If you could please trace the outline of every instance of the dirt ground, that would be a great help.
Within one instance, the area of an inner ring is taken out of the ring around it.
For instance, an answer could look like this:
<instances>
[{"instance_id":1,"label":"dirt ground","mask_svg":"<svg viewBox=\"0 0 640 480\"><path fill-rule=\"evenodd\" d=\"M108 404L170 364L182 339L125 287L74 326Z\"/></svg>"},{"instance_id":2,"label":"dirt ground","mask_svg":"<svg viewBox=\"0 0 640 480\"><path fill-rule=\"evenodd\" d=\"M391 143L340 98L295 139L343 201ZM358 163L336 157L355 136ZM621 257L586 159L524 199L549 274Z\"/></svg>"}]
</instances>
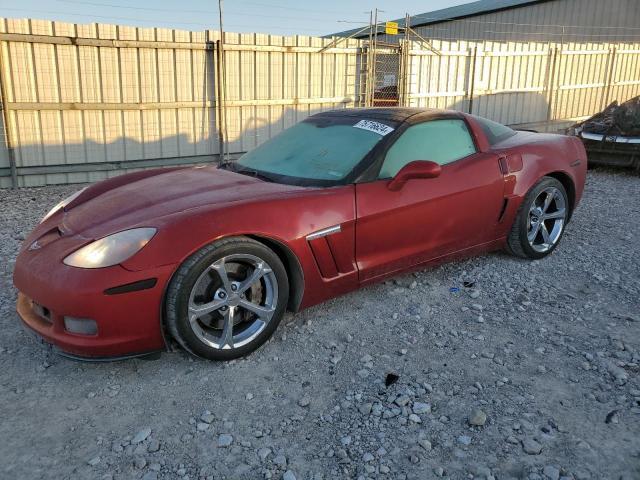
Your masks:
<instances>
[{"instance_id":1,"label":"dirt ground","mask_svg":"<svg viewBox=\"0 0 640 480\"><path fill-rule=\"evenodd\" d=\"M143 479L432 479L640 479L640 178L623 172L590 171L585 196L558 250L544 261L529 262L496 253L439 267L361 290L287 318L269 343L246 359L225 364L197 360L182 352L162 354L160 359L97 364L78 363L55 355L23 329L14 310L16 294L10 278L19 244L50 206L79 187L73 186L1 191L0 234L0 477L10 479L64 478ZM394 384L385 387L388 372L400 376Z\"/></svg>"}]
</instances>

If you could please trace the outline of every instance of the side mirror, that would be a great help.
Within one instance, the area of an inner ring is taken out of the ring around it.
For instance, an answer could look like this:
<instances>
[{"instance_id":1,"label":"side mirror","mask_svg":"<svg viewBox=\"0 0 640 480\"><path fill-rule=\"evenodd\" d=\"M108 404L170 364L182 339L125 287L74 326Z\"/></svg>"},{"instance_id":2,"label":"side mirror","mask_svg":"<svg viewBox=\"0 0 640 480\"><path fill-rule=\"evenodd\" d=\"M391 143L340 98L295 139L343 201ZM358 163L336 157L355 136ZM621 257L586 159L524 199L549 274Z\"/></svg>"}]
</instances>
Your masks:
<instances>
[{"instance_id":1,"label":"side mirror","mask_svg":"<svg viewBox=\"0 0 640 480\"><path fill-rule=\"evenodd\" d=\"M431 161L414 161L405 165L388 184L387 186L390 191L400 191L408 181L414 179L418 179L437 178L441 173L442 169L440 165Z\"/></svg>"}]
</instances>

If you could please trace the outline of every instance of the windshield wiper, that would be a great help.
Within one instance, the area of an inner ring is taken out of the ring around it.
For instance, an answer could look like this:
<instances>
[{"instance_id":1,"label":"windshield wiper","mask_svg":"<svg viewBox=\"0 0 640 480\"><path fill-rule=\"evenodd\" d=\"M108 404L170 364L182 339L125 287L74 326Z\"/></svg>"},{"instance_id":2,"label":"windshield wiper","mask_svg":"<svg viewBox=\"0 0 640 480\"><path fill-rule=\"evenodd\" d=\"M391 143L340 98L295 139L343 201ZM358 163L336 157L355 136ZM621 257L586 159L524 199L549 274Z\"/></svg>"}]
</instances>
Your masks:
<instances>
[{"instance_id":1,"label":"windshield wiper","mask_svg":"<svg viewBox=\"0 0 640 480\"><path fill-rule=\"evenodd\" d=\"M236 169L234 171L237 173L245 175L250 175L267 182L274 182L275 180L271 177L265 174L258 170L243 166L236 165Z\"/></svg>"},{"instance_id":2,"label":"windshield wiper","mask_svg":"<svg viewBox=\"0 0 640 480\"><path fill-rule=\"evenodd\" d=\"M217 168L220 169L230 170L234 170L234 168L230 168L228 167L232 167L236 164L235 163L234 161L224 161L220 163L219 164Z\"/></svg>"},{"instance_id":3,"label":"windshield wiper","mask_svg":"<svg viewBox=\"0 0 640 480\"><path fill-rule=\"evenodd\" d=\"M217 168L231 171L244 175L249 175L267 182L273 182L275 181L272 177L265 174L258 170L248 167L237 164L237 162L233 161L225 161L220 163Z\"/></svg>"}]
</instances>

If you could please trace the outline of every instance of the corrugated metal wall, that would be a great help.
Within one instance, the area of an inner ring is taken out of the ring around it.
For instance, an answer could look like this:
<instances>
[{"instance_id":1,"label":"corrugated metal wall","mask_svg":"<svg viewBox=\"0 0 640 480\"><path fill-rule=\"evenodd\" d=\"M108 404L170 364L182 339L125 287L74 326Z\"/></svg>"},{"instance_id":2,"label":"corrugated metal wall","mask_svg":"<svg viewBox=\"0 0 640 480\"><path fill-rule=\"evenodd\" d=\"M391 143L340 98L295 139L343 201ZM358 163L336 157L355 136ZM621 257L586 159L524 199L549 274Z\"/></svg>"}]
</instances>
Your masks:
<instances>
[{"instance_id":1,"label":"corrugated metal wall","mask_svg":"<svg viewBox=\"0 0 640 480\"><path fill-rule=\"evenodd\" d=\"M257 34L226 34L225 53L226 94L221 97L218 81L220 67L217 31L199 32L95 24L79 25L58 22L0 19L0 57L8 135L0 145L0 187L13 185L6 140L13 147L18 186L95 181L137 169L168 165L217 161L221 152L221 127L226 123L225 149L233 158L309 115L323 110L363 105L373 75L365 42L358 40L333 40L301 36L287 37ZM640 44L608 43L469 42L433 40L434 51L417 41L398 49L381 48L380 57L398 56L400 104L468 111L507 124L554 130L596 112L615 99L622 101L640 94Z\"/></svg>"},{"instance_id":2,"label":"corrugated metal wall","mask_svg":"<svg viewBox=\"0 0 640 480\"><path fill-rule=\"evenodd\" d=\"M424 37L451 40L481 41L552 42L640 42L640 2L635 0L552 0L543 2L486 14L424 26L416 26L415 30ZM429 19L429 13L412 16L411 24L416 25Z\"/></svg>"},{"instance_id":3,"label":"corrugated metal wall","mask_svg":"<svg viewBox=\"0 0 640 480\"><path fill-rule=\"evenodd\" d=\"M205 50L206 32L188 32L97 24L85 25L57 22L4 19L0 23L0 31L8 33L52 36L69 42L56 44L51 37L42 38L42 43L19 39L2 42L3 77L6 81L7 105L10 122L9 134L14 150L20 186L96 181L127 171L154 165L156 159L216 154L219 148L216 136L208 133L215 130L213 110L214 73L207 58L212 53ZM75 38L127 41L148 41L154 47L161 41L186 43L187 48L118 48L73 43ZM189 42L198 43L190 49Z\"/></svg>"},{"instance_id":4,"label":"corrugated metal wall","mask_svg":"<svg viewBox=\"0 0 640 480\"><path fill-rule=\"evenodd\" d=\"M286 128L315 113L325 110L355 106L358 99L356 84L359 73L359 40L342 41L334 48L318 53L324 46L330 45L331 40L304 36L286 37L263 34L235 34L229 33L225 35L226 92L225 105L228 121L228 149L231 154L246 152Z\"/></svg>"},{"instance_id":5,"label":"corrugated metal wall","mask_svg":"<svg viewBox=\"0 0 640 480\"><path fill-rule=\"evenodd\" d=\"M19 186L95 181L140 168L218 160L220 152L220 102L217 103L218 31L193 32L155 28L140 28L98 24L84 25L45 21L0 19L2 76L5 80L6 106L9 122L9 139L14 148ZM243 152L314 112L355 105L359 41L351 40L319 53L332 40L299 36L247 35L227 34L225 50L227 89L225 108L228 128L227 145L230 153ZM0 186L9 186L11 182L7 152L4 144L0 154Z\"/></svg>"},{"instance_id":6,"label":"corrugated metal wall","mask_svg":"<svg viewBox=\"0 0 640 480\"><path fill-rule=\"evenodd\" d=\"M405 104L418 107L453 109L473 113L506 124L554 131L596 113L614 100L624 101L640 94L640 44L563 44L499 42L454 42L435 40L431 44L440 54L420 48L420 43L411 42L408 58L406 96Z\"/></svg>"}]
</instances>

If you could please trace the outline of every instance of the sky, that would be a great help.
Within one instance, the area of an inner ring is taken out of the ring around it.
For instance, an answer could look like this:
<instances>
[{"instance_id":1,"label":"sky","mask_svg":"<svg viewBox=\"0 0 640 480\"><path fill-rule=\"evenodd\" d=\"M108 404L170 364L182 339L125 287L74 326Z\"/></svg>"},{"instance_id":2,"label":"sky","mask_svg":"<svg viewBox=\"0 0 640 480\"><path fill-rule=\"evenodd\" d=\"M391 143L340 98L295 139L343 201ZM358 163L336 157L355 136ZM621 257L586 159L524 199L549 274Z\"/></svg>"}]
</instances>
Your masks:
<instances>
[{"instance_id":1,"label":"sky","mask_svg":"<svg viewBox=\"0 0 640 480\"><path fill-rule=\"evenodd\" d=\"M403 18L405 13L418 14L469 2L469 0L395 0L332 0L312 1L290 0L224 0L224 30L232 32L253 32L283 35L303 35L320 36L366 26L369 22L369 11L376 8L382 10L378 17L380 21ZM218 4L217 0L56 0L0 0L0 17L57 20L75 23L101 23L194 30L218 29Z\"/></svg>"}]
</instances>

